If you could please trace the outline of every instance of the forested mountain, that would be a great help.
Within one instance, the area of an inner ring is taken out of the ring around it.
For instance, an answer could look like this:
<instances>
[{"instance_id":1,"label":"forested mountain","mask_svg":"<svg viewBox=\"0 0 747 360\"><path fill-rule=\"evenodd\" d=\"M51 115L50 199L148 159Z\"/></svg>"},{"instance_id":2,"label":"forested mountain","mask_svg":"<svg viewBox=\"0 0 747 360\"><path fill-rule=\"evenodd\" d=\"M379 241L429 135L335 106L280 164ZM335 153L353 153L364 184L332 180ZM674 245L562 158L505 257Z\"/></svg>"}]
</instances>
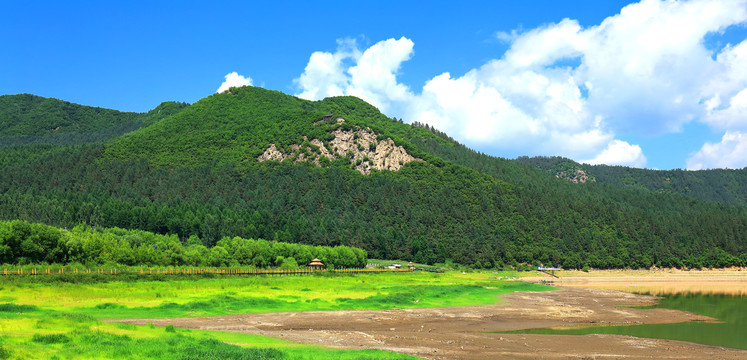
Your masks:
<instances>
[{"instance_id":1,"label":"forested mountain","mask_svg":"<svg viewBox=\"0 0 747 360\"><path fill-rule=\"evenodd\" d=\"M590 180L601 183L645 189L660 193L677 193L707 201L715 201L732 205L747 206L747 168L731 170L719 169L688 171L679 169L673 170L656 170L642 169L618 166L579 164L569 159L560 157L519 157L516 161L544 170L557 176L563 178L579 170L587 174Z\"/></svg>"},{"instance_id":2,"label":"forested mountain","mask_svg":"<svg viewBox=\"0 0 747 360\"><path fill-rule=\"evenodd\" d=\"M560 264L567 267L721 266L747 264L747 207L695 200L686 196L592 182L572 184L534 167L474 152L439 132L390 119L370 105L354 97L338 97L312 102L260 88L244 87L209 96L153 124L106 142L62 147L39 155L18 150L0 171L0 219L18 219L68 227L79 224L136 229L177 236L184 241L194 235L207 247L214 246L221 238L234 236L327 246L345 245L364 248L371 257L409 259L428 264L448 260L479 267L518 263Z\"/></svg>"},{"instance_id":3,"label":"forested mountain","mask_svg":"<svg viewBox=\"0 0 747 360\"><path fill-rule=\"evenodd\" d=\"M51 98L46 98L29 94L0 95L0 147L34 144L69 145L88 143L112 139L123 134L154 123L163 118L178 112L188 105L184 103L166 102L146 113L121 112L114 110L85 106Z\"/></svg>"}]
</instances>

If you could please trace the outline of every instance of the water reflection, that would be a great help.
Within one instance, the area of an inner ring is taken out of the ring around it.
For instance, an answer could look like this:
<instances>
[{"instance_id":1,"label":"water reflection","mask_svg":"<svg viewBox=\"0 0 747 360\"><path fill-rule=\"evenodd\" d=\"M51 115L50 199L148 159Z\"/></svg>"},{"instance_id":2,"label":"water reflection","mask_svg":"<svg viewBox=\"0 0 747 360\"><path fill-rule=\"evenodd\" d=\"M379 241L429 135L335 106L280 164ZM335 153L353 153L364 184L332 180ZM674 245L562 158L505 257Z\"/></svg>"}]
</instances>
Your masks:
<instances>
[{"instance_id":1,"label":"water reflection","mask_svg":"<svg viewBox=\"0 0 747 360\"><path fill-rule=\"evenodd\" d=\"M740 296L720 294L685 293L665 295L659 304L649 308L667 308L691 312L716 318L719 322L693 322L669 324L659 324L616 326L599 326L579 328L551 329L531 329L520 332L531 334L564 334L571 335L594 334L613 334L688 341L704 344L742 349L747 349L747 296Z\"/></svg>"}]
</instances>

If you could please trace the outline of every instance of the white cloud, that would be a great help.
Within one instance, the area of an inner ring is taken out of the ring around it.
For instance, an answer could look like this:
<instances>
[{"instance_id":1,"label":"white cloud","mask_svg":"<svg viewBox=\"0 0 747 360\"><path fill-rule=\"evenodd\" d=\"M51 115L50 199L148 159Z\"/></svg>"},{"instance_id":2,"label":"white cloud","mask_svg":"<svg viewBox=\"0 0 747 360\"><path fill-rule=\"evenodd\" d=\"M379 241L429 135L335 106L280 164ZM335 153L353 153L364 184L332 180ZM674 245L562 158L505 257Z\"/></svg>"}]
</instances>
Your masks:
<instances>
[{"instance_id":1,"label":"white cloud","mask_svg":"<svg viewBox=\"0 0 747 360\"><path fill-rule=\"evenodd\" d=\"M353 95L370 101L382 111L386 112L392 103L408 101L412 95L407 86L397 82L396 76L402 62L409 60L413 53L414 43L409 39L403 37L398 40L390 39L378 42L366 50L357 60L356 65L351 67L347 70L350 80L346 89L345 94Z\"/></svg>"},{"instance_id":2,"label":"white cloud","mask_svg":"<svg viewBox=\"0 0 747 360\"><path fill-rule=\"evenodd\" d=\"M709 0L676 1L644 0L627 6L618 14L607 18L598 25L584 28L576 20L568 19L524 32L497 32L496 37L511 44L505 54L459 76L445 72L428 80L419 93L398 82L397 75L403 63L413 56L414 42L404 37L379 42L361 52L354 43L342 43L334 53L317 52L312 55L304 72L296 81L301 97L315 99L333 95L354 95L370 102L389 115L430 124L470 146L495 154L558 155L600 163L646 166L646 159L639 146L615 138L628 135L651 136L682 131L682 124L698 119L721 131L747 128L747 42L727 47L715 53L704 46L706 35L721 32L730 26L747 22L747 0Z\"/></svg>"},{"instance_id":3,"label":"white cloud","mask_svg":"<svg viewBox=\"0 0 747 360\"><path fill-rule=\"evenodd\" d=\"M653 135L680 131L683 124L694 119L702 114L702 89L712 75L715 65L710 52L704 47L704 37L710 33L722 31L728 26L744 22L747 18L744 1L670 1L646 0L624 7L620 14L606 19L599 25L585 30L579 34L587 39L580 51L584 54L582 64L576 71L579 78L591 84L588 98L590 111L605 116L612 130L640 135Z\"/></svg>"},{"instance_id":4,"label":"white cloud","mask_svg":"<svg viewBox=\"0 0 747 360\"><path fill-rule=\"evenodd\" d=\"M704 92L706 112L703 121L718 130L738 129L747 130L747 39L736 46L728 46L717 56L715 69L711 81L706 85Z\"/></svg>"},{"instance_id":5,"label":"white cloud","mask_svg":"<svg viewBox=\"0 0 747 360\"><path fill-rule=\"evenodd\" d=\"M626 142L618 140L614 140L598 155L595 158L583 161L583 163L594 164L623 165L637 167L643 167L646 163L646 159L639 145L631 145Z\"/></svg>"},{"instance_id":6,"label":"white cloud","mask_svg":"<svg viewBox=\"0 0 747 360\"><path fill-rule=\"evenodd\" d=\"M236 72L232 72L224 76L225 80L220 86L216 92L219 93L226 91L232 87L251 86L252 84L252 79L249 77L245 77L240 75Z\"/></svg>"},{"instance_id":7,"label":"white cloud","mask_svg":"<svg viewBox=\"0 0 747 360\"><path fill-rule=\"evenodd\" d=\"M722 138L720 143L713 143L707 142L700 150L687 160L687 168L693 170L713 168L742 168L747 166L747 133L743 133L738 131L727 131Z\"/></svg>"},{"instance_id":8,"label":"white cloud","mask_svg":"<svg viewBox=\"0 0 747 360\"><path fill-rule=\"evenodd\" d=\"M513 30L509 32L501 31L499 31L495 33L496 38L501 41L509 43L514 41L518 36L519 35L519 31L517 30Z\"/></svg>"},{"instance_id":9,"label":"white cloud","mask_svg":"<svg viewBox=\"0 0 747 360\"><path fill-rule=\"evenodd\" d=\"M550 77L530 71L518 73L504 72L495 64L489 64L482 68L471 71L460 78L453 78L447 73L437 76L426 83L421 94L408 109L406 119L429 124L472 146L487 148L499 153L520 150L524 154L534 155L563 154L567 156L584 157L592 156L595 149L603 147L614 137L599 126L599 121L585 112L580 92L567 83L555 81ZM520 97L524 99L522 103L517 102Z\"/></svg>"},{"instance_id":10,"label":"white cloud","mask_svg":"<svg viewBox=\"0 0 747 360\"><path fill-rule=\"evenodd\" d=\"M356 61L361 57L361 53L357 48L355 40L351 39L337 40L338 46L336 53L323 52L319 51L312 54L306 67L303 74L293 82L304 91L296 95L302 98L316 100L331 96L335 96L344 95L350 81L349 77L346 73L346 69L343 65L346 60L351 60Z\"/></svg>"},{"instance_id":11,"label":"white cloud","mask_svg":"<svg viewBox=\"0 0 747 360\"><path fill-rule=\"evenodd\" d=\"M409 39L403 37L397 40L393 39L378 42L361 53L355 41L350 39L338 40L338 48L334 53L326 52L314 52L311 56L303 74L293 82L302 90L297 96L308 99L315 100L330 96L351 95L361 98L379 108L382 112L386 112L399 103L410 100L412 95L407 87L397 81L396 76L402 62L409 60L413 53L414 43Z\"/></svg>"}]
</instances>

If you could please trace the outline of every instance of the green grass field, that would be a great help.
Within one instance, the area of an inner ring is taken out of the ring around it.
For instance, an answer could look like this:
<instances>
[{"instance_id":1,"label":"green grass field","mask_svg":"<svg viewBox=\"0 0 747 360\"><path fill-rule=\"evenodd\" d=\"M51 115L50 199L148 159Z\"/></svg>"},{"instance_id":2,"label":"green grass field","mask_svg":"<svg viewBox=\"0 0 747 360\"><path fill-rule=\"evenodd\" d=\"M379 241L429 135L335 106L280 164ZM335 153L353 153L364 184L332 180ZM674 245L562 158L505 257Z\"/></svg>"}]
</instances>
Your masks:
<instances>
[{"instance_id":1,"label":"green grass field","mask_svg":"<svg viewBox=\"0 0 747 360\"><path fill-rule=\"evenodd\" d=\"M262 336L210 331L104 323L99 319L122 318L158 318L286 311L354 309L381 309L492 304L499 302L497 295L513 292L551 289L537 285L499 280L494 273L464 273L450 272L443 274L416 272L361 275L324 275L285 277L244 277L240 276L198 277L183 276L175 278L145 276L124 281L117 277L94 274L79 274L0 277L0 359L119 359L123 358L192 359L409 359L413 357L388 352L371 350L339 350L296 344Z\"/></svg>"}]
</instances>

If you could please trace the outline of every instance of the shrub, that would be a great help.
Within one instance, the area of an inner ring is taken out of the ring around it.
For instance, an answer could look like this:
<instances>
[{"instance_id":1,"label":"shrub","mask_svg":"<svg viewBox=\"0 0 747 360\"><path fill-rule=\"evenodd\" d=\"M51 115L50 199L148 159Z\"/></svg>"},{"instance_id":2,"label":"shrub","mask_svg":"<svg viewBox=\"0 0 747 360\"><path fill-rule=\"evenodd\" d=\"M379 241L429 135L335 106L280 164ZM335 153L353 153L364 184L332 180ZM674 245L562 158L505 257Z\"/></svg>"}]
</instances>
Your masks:
<instances>
[{"instance_id":1,"label":"shrub","mask_svg":"<svg viewBox=\"0 0 747 360\"><path fill-rule=\"evenodd\" d=\"M67 336L63 334L50 334L44 335L38 334L34 334L32 338L33 342L45 344L55 344L68 343L71 339Z\"/></svg>"},{"instance_id":2,"label":"shrub","mask_svg":"<svg viewBox=\"0 0 747 360\"><path fill-rule=\"evenodd\" d=\"M210 340L202 340L196 345L191 344L180 349L178 359L181 360L194 360L198 359L202 360L209 359L225 359L248 360L261 359L265 360L280 359L284 358L284 353L276 349L270 348L243 348L233 345L226 344L212 339Z\"/></svg>"},{"instance_id":3,"label":"shrub","mask_svg":"<svg viewBox=\"0 0 747 360\"><path fill-rule=\"evenodd\" d=\"M33 305L20 305L9 303L3 303L5 304L0 304L0 312L11 312L15 313L22 312L28 312L37 310L37 307Z\"/></svg>"}]
</instances>

